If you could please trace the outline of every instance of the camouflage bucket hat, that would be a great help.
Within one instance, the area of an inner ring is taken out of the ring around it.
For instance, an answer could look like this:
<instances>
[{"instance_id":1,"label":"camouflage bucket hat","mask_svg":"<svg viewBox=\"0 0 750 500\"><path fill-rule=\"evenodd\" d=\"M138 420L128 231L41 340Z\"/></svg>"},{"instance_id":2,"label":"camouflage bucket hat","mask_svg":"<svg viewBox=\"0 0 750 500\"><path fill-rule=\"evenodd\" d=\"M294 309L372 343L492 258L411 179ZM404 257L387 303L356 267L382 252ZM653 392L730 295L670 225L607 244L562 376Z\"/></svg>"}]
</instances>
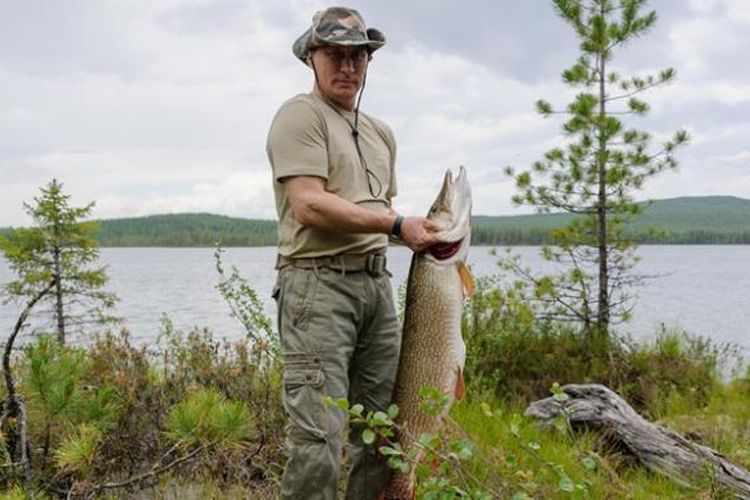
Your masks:
<instances>
[{"instance_id":1,"label":"camouflage bucket hat","mask_svg":"<svg viewBox=\"0 0 750 500\"><path fill-rule=\"evenodd\" d=\"M293 43L293 54L306 65L310 50L325 45L354 46L366 46L371 53L383 46L386 40L382 32L373 28L366 28L363 18L356 10L344 7L332 7L315 14L312 21L312 26Z\"/></svg>"}]
</instances>

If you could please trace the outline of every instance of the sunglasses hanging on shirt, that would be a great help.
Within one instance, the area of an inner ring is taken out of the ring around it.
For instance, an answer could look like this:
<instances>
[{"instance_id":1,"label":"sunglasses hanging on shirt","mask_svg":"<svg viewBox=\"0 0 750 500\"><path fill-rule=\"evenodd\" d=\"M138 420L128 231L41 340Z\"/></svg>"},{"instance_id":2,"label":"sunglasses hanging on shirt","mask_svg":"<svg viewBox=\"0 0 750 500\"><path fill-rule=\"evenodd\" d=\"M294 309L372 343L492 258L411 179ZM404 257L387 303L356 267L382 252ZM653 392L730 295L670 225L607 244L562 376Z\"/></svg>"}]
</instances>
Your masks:
<instances>
[{"instance_id":1,"label":"sunglasses hanging on shirt","mask_svg":"<svg viewBox=\"0 0 750 500\"><path fill-rule=\"evenodd\" d=\"M355 123L353 124L343 115L339 109L324 99L324 100L341 118L345 120L351 131L351 132L360 163L366 174L370 193L373 198L377 198L381 195L383 187L381 182L367 164L366 160L362 152L359 141L358 118L358 104L355 113ZM375 188L373 184L373 179L375 182Z\"/></svg>"},{"instance_id":2,"label":"sunglasses hanging on shirt","mask_svg":"<svg viewBox=\"0 0 750 500\"><path fill-rule=\"evenodd\" d=\"M365 172L367 179L369 191L373 198L378 198L382 193L383 187L382 183L377 177L374 172L370 169L362 152L359 141L358 118L359 120L359 107L364 90L366 81L366 72L363 76L362 88L360 90L355 109L355 120L353 125L336 106L331 103L323 96L323 101L341 117L346 122L350 129L358 156L361 165ZM317 73L313 63L312 67L317 81ZM375 188L373 184L373 179L375 182Z\"/></svg>"}]
</instances>

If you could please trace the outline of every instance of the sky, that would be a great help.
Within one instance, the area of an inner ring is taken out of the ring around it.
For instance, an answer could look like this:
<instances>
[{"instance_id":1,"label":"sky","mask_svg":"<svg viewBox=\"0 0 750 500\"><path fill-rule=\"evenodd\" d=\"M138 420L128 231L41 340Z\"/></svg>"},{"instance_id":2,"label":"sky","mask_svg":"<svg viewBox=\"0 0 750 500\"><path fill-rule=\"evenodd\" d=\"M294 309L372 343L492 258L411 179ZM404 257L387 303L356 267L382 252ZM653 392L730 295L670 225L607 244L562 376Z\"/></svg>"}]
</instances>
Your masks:
<instances>
[{"instance_id":1,"label":"sky","mask_svg":"<svg viewBox=\"0 0 750 500\"><path fill-rule=\"evenodd\" d=\"M162 213L205 212L250 218L276 218L271 175L265 151L266 134L275 112L287 98L312 89L313 72L292 56L291 44L308 27L315 11L335 4L310 0L1 0L0 5L0 227L30 223L21 206L39 194L39 188L57 177L75 206L95 201L94 217L113 218ZM474 214L513 215L530 211L513 205L514 184L504 173L504 166L527 167L550 148L564 143L560 115L545 119L534 112L534 102L541 97L562 109L573 96L559 76L578 56L578 43L570 27L557 17L549 0L481 0L467 1L413 0L351 1L369 25L384 32L388 41L371 62L361 110L389 122L397 137L399 196L393 201L397 210L408 215L425 214L437 192L445 169L465 165L472 183ZM652 113L629 123L653 134L655 147L681 127L690 131L692 143L678 153L679 170L661 174L636 195L638 199L712 195L750 196L750 0L651 0L660 17L654 29L617 52L610 66L625 76L652 74L670 66L677 70L677 81L644 94Z\"/></svg>"}]
</instances>

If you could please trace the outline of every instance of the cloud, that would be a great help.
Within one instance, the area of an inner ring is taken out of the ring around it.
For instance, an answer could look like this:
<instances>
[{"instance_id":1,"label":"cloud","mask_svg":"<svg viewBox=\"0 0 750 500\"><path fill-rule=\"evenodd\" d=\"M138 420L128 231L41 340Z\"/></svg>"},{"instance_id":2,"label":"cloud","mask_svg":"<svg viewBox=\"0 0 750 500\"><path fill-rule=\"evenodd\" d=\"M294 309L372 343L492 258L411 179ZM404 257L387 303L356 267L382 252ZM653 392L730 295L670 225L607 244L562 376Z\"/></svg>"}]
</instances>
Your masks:
<instances>
[{"instance_id":1,"label":"cloud","mask_svg":"<svg viewBox=\"0 0 750 500\"><path fill-rule=\"evenodd\" d=\"M718 79L735 83L746 82L750 75L750 68L745 64L738 64L746 55L747 33L750 28L750 4L736 0L713 0L711 1L691 1L690 5L694 11L695 16L675 22L669 31L669 38L672 48L672 54L681 68L694 79L705 80L714 80L720 75Z\"/></svg>"},{"instance_id":2,"label":"cloud","mask_svg":"<svg viewBox=\"0 0 750 500\"><path fill-rule=\"evenodd\" d=\"M97 199L97 215L115 217L161 211L209 211L251 217L274 216L269 169L264 151L266 132L276 110L286 98L312 88L312 72L292 57L290 45L309 25L312 14L326 4L316 0L217 0L47 1L4 2L0 14L0 226L25 223L21 204L54 176L60 178L79 204ZM561 116L545 120L533 113L534 101L542 97L562 107L575 95L560 82L559 73L577 57L577 43L571 31L546 3L478 1L470 4L417 0L410 2L353 0L369 22L385 31L389 44L375 55L363 101L363 110L391 123L399 144L399 210L422 214L432 201L445 168L466 165L473 183L476 213L517 213L511 206L512 183L501 172L505 165L527 166L553 145L560 144ZM635 124L661 138L686 125L696 137L673 181L656 181L653 191L661 195L702 194L705 189L726 189L725 193L750 197L750 185L742 172L750 121L750 76L744 48L750 21L749 2L734 0L664 0L654 4L661 18L652 32L624 47L612 64L626 75L675 65L679 77L673 85L646 94L654 112Z\"/></svg>"},{"instance_id":3,"label":"cloud","mask_svg":"<svg viewBox=\"0 0 750 500\"><path fill-rule=\"evenodd\" d=\"M475 190L475 199L484 201L475 203L476 209L494 213L511 210L509 190L512 182L502 172L507 164L531 161L551 137L556 137L559 123L543 119L533 111L535 100L541 96L559 93L569 96L568 91L555 92L560 87L557 83L530 84L456 53L445 53L413 41L403 48L377 54L372 66L365 98L366 109L382 115L394 128L399 146L398 161L399 196L395 201L396 208L407 213L423 213L429 208L440 185L445 169L466 165L472 183L481 183L484 189ZM502 190L502 202L497 195L484 197L490 190L489 186Z\"/></svg>"},{"instance_id":4,"label":"cloud","mask_svg":"<svg viewBox=\"0 0 750 500\"><path fill-rule=\"evenodd\" d=\"M233 174L223 179L192 184L189 192L170 196L152 195L140 202L136 211L137 216L158 213L205 212L226 214L236 216L241 216L249 212L257 214L256 217L271 219L276 218L273 201L273 192L269 188L271 177L270 172L262 173L258 172L254 173L247 172Z\"/></svg>"},{"instance_id":5,"label":"cloud","mask_svg":"<svg viewBox=\"0 0 750 500\"><path fill-rule=\"evenodd\" d=\"M750 172L747 168L750 164L750 150L743 150L730 155L721 155L714 157L717 163L726 165L731 166L737 166L742 167L744 171L750 173Z\"/></svg>"}]
</instances>

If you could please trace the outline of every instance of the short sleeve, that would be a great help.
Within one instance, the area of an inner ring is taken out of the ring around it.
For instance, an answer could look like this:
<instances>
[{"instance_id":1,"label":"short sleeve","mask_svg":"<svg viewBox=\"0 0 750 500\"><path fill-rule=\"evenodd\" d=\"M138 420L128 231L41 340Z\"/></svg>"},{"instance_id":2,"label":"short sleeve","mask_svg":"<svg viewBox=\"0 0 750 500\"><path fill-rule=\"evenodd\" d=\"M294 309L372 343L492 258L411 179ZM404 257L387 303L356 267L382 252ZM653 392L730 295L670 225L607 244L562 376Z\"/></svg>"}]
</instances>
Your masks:
<instances>
[{"instance_id":1,"label":"short sleeve","mask_svg":"<svg viewBox=\"0 0 750 500\"><path fill-rule=\"evenodd\" d=\"M274 118L268 135L266 148L269 160L272 166L274 178L277 182L288 176L307 175L328 178L328 159L326 135L326 127L323 119L310 104L300 100L290 100L283 105Z\"/></svg>"}]
</instances>

